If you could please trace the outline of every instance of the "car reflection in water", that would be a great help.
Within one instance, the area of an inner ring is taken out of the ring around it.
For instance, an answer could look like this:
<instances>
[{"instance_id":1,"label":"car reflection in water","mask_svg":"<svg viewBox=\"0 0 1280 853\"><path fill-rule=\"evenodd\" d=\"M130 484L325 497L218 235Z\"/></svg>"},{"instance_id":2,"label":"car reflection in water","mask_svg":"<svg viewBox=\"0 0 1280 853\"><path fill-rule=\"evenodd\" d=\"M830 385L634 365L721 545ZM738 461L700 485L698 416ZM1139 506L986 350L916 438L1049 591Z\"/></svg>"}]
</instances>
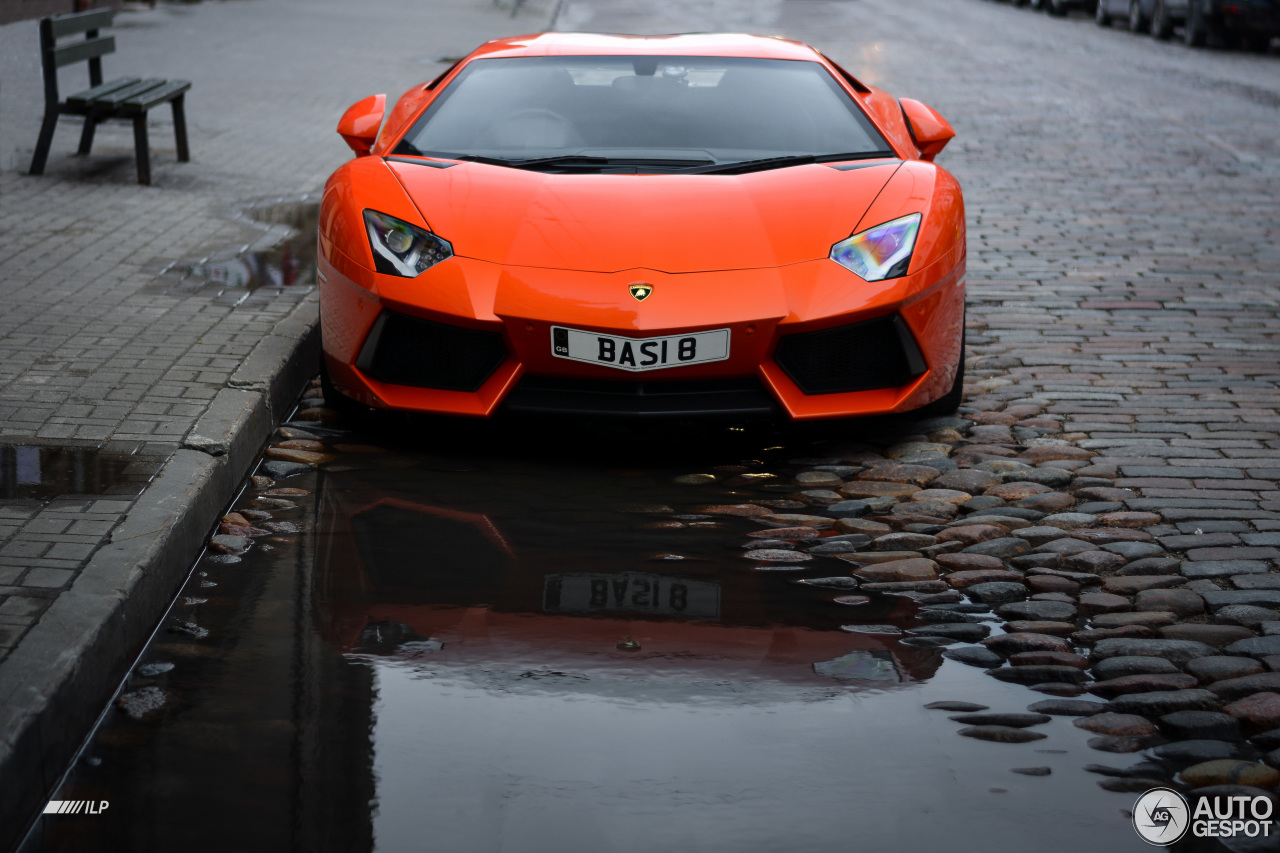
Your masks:
<instances>
[{"instance_id":1,"label":"car reflection in water","mask_svg":"<svg viewBox=\"0 0 1280 853\"><path fill-rule=\"evenodd\" d=\"M21 851L379 851L439 850L612 850L689 849L657 837L713 832L727 851L792 849L800 826L832 849L845 849L847 809L894 779L915 791L896 744L904 708L919 705L905 688L934 676L940 652L840 629L849 622L906 624L914 610L905 600L887 597L856 609L831 603L837 592L789 584L790 573L758 572L741 555L738 518L711 529L659 530L621 500L674 501L666 472L641 471L630 477L598 465L548 475L545 466L503 459L476 466L384 453L346 471L318 471L289 482L315 492L282 514L308 532L255 546L238 564L206 555L123 689L127 694L160 690L166 703L138 719L113 704L55 798L111 800L109 812L90 821L42 819ZM816 561L809 577L839 572ZM929 779L936 758L931 752L921 766ZM236 507L253 508L252 491Z\"/></svg>"},{"instance_id":2,"label":"car reflection in water","mask_svg":"<svg viewBox=\"0 0 1280 853\"><path fill-rule=\"evenodd\" d=\"M313 607L322 635L340 652L421 666L428 651L432 667L458 669L482 666L520 673L548 667L597 679L735 681L883 687L928 679L942 662L938 650L900 645L893 637L843 632L839 626L847 622L906 622L909 612L905 599L888 598L857 609L832 605L833 591L792 586L779 573L755 571L735 553L723 558L725 532L714 533L719 551L704 559L654 560L654 533L628 528L594 531L586 524L551 548L545 524L513 511L497 522L489 513L471 511L466 495L456 494L450 506L424 502L411 491L389 489L385 471L372 480L364 471L321 475Z\"/></svg>"}]
</instances>

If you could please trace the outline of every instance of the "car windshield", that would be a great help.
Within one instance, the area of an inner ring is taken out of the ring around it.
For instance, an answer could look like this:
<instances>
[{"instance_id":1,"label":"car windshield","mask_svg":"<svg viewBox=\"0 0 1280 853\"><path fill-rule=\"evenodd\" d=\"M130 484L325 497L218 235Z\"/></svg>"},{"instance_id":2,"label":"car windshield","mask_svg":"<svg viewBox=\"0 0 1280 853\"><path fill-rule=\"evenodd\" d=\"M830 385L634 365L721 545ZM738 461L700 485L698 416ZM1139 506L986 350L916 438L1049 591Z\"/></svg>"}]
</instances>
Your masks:
<instances>
[{"instance_id":1,"label":"car windshield","mask_svg":"<svg viewBox=\"0 0 1280 853\"><path fill-rule=\"evenodd\" d=\"M525 168L587 171L629 166L642 170L734 171L790 165L800 162L894 156L888 144L825 68L817 62L750 58L651 56L559 56L481 59L469 63L404 137L393 153L456 159L471 159Z\"/></svg>"}]
</instances>

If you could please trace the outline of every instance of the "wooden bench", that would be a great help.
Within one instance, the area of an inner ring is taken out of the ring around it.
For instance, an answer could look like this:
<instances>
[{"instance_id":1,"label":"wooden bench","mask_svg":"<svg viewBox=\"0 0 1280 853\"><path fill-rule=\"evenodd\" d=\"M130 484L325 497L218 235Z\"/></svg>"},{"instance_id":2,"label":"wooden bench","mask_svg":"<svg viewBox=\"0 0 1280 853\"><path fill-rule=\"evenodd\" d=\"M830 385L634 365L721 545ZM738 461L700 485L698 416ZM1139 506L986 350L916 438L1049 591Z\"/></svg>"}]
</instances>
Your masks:
<instances>
[{"instance_id":1,"label":"wooden bench","mask_svg":"<svg viewBox=\"0 0 1280 853\"><path fill-rule=\"evenodd\" d=\"M178 160L187 163L189 156L184 110L184 95L191 85L189 81L156 79L122 78L103 83L100 57L115 51L114 36L99 36L99 29L110 26L114 15L112 9L98 9L85 12L48 17L40 21L40 42L46 106L43 122L30 169L32 175L43 174L59 115L85 116L78 153L85 156L90 153L97 124L110 119L129 119L133 124L139 184L150 184L150 162L146 123L147 111L166 102L171 103ZM82 61L88 61L90 88L68 96L64 102L59 99L57 72L60 67ZM57 46L57 38L84 33L86 38Z\"/></svg>"}]
</instances>

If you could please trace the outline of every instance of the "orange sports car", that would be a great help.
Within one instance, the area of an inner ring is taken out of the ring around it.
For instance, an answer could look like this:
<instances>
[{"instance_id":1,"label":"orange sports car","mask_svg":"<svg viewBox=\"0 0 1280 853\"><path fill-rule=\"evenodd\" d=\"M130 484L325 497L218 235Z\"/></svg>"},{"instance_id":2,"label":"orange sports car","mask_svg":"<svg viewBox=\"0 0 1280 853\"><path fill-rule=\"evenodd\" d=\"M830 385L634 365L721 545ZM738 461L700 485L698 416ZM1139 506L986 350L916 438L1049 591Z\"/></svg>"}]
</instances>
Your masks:
<instances>
[{"instance_id":1,"label":"orange sports car","mask_svg":"<svg viewBox=\"0 0 1280 853\"><path fill-rule=\"evenodd\" d=\"M741 35L629 36L546 33L487 42L430 83L413 87L386 113L386 96L375 95L349 108L337 129L357 155L331 175L324 193L318 231L325 394L330 404L486 417L502 411L626 415L779 414L802 420L956 408L962 387L966 242L962 194L955 178L932 162L955 132L933 108L864 84L809 46L794 41Z\"/></svg>"}]
</instances>

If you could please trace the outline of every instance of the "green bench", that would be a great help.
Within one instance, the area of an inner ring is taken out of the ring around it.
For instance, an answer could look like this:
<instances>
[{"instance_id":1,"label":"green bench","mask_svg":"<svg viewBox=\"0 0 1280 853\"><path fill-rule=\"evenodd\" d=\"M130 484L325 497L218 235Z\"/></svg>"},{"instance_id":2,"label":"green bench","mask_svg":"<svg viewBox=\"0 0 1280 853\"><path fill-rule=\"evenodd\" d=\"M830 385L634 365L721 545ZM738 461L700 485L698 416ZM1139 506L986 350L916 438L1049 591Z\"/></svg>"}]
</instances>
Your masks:
<instances>
[{"instance_id":1,"label":"green bench","mask_svg":"<svg viewBox=\"0 0 1280 853\"><path fill-rule=\"evenodd\" d=\"M44 171L59 115L84 116L84 121L78 153L85 156L90 153L97 124L110 119L124 119L132 122L139 184L150 184L150 158L146 124L147 111L167 102L171 103L178 160L187 163L189 156L184 109L184 95L191 85L188 81L127 77L103 83L100 57L115 51L114 36L99 36L100 29L111 25L114 10L100 9L85 12L48 17L40 20L40 43L45 95L45 113L29 174L38 175ZM57 76L58 68L82 61L88 61L90 88L60 100ZM57 46L58 38L83 33L86 38Z\"/></svg>"}]
</instances>

